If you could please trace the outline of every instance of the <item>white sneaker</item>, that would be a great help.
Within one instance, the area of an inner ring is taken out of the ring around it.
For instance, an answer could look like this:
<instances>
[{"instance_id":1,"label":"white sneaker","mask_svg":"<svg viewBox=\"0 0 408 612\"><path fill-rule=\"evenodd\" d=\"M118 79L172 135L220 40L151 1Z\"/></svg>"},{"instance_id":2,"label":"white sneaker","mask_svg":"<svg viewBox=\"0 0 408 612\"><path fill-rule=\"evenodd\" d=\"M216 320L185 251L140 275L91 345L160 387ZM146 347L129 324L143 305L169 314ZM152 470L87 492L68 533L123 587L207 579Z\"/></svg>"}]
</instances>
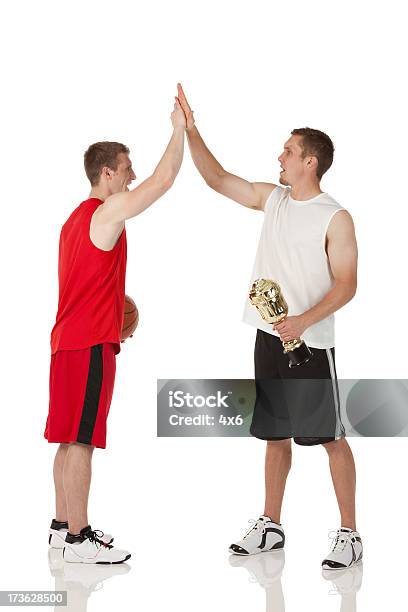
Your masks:
<instances>
[{"instance_id":1,"label":"white sneaker","mask_svg":"<svg viewBox=\"0 0 408 612\"><path fill-rule=\"evenodd\" d=\"M68 522L63 522L57 521L53 518L49 531L49 537L48 542L51 548L59 549L63 549L65 545L65 539L68 532ZM114 539L111 534L106 534L102 532L100 539L106 544L111 544Z\"/></svg>"},{"instance_id":2,"label":"white sneaker","mask_svg":"<svg viewBox=\"0 0 408 612\"><path fill-rule=\"evenodd\" d=\"M361 538L358 532L347 528L339 528L333 537L333 544L332 549L322 563L323 570L332 570L348 568L354 566L362 560L363 554L363 548Z\"/></svg>"},{"instance_id":3,"label":"white sneaker","mask_svg":"<svg viewBox=\"0 0 408 612\"><path fill-rule=\"evenodd\" d=\"M82 529L78 535L67 534L63 551L64 561L74 563L101 564L109 564L122 563L128 560L131 556L129 552L125 550L116 549L111 545L105 543L100 539L100 535L104 532L97 531L93 531L89 525Z\"/></svg>"},{"instance_id":4,"label":"white sneaker","mask_svg":"<svg viewBox=\"0 0 408 612\"><path fill-rule=\"evenodd\" d=\"M96 567L96 564L65 563L62 554L62 550L49 548L48 552L49 566L51 574L54 578L54 591L67 591L68 605L66 610L72 612L87 611L87 603L93 592L98 591L103 588L105 581L113 577L126 574L132 569L127 563L113 564L104 564Z\"/></svg>"},{"instance_id":5,"label":"white sneaker","mask_svg":"<svg viewBox=\"0 0 408 612\"><path fill-rule=\"evenodd\" d=\"M239 555L251 555L267 551L283 549L285 541L285 535L281 524L274 523L269 517L262 515L257 521L249 521L253 524L242 540L232 544L229 549L229 552Z\"/></svg>"}]
</instances>

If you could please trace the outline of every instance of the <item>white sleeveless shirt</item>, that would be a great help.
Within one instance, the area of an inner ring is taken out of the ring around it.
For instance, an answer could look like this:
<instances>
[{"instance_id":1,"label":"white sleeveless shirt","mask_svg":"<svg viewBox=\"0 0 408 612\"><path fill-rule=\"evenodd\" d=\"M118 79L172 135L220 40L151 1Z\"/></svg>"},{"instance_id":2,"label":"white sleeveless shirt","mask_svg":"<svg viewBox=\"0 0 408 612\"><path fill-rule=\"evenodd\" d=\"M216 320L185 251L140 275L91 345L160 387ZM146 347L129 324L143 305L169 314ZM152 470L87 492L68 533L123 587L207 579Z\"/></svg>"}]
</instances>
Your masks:
<instances>
[{"instance_id":1,"label":"white sleeveless shirt","mask_svg":"<svg viewBox=\"0 0 408 612\"><path fill-rule=\"evenodd\" d=\"M265 216L254 267L248 292L254 280L261 278L274 280L279 284L289 309L288 316L301 314L319 302L333 286L333 280L325 247L326 232L333 215L343 208L326 192L308 200L299 201L291 198L291 188L275 186L264 207ZM334 314L305 329L302 337L310 347L325 349L334 347ZM249 324L268 333L279 336L278 332L272 329L272 325L265 322L247 297L244 313L244 321Z\"/></svg>"}]
</instances>

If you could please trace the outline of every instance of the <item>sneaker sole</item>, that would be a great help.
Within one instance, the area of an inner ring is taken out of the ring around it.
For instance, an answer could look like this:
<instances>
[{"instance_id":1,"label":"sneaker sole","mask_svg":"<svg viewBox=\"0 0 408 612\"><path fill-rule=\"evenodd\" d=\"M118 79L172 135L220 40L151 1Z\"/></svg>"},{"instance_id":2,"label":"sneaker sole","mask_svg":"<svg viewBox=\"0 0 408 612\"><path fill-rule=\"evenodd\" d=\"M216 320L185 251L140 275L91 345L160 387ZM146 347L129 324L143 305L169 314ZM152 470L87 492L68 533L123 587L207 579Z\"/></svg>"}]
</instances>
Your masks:
<instances>
[{"instance_id":1,"label":"sneaker sole","mask_svg":"<svg viewBox=\"0 0 408 612\"><path fill-rule=\"evenodd\" d=\"M281 546L267 550L259 550L258 552L248 553L240 553L235 551L230 548L228 549L231 554L238 556L245 556L243 557L253 556L264 553L280 551L284 549L284 546Z\"/></svg>"},{"instance_id":2,"label":"sneaker sole","mask_svg":"<svg viewBox=\"0 0 408 612\"><path fill-rule=\"evenodd\" d=\"M120 564L126 562L130 557L131 559L131 554L129 554L123 559L122 560L109 562L110 561L100 561L84 560L79 557L78 558L79 560L72 561L65 558L65 548L64 546L62 555L64 560L66 563L81 564L98 564L107 565Z\"/></svg>"},{"instance_id":3,"label":"sneaker sole","mask_svg":"<svg viewBox=\"0 0 408 612\"><path fill-rule=\"evenodd\" d=\"M131 554L127 555L124 559L120 561L110 562L98 562L95 564L101 564L105 565L118 564L125 562L130 558L131 558Z\"/></svg>"},{"instance_id":4,"label":"sneaker sole","mask_svg":"<svg viewBox=\"0 0 408 612\"><path fill-rule=\"evenodd\" d=\"M344 571L352 568L360 564L362 564L363 560L363 558L362 558L348 566L335 568L326 567L322 566L322 572L329 572Z\"/></svg>"}]
</instances>

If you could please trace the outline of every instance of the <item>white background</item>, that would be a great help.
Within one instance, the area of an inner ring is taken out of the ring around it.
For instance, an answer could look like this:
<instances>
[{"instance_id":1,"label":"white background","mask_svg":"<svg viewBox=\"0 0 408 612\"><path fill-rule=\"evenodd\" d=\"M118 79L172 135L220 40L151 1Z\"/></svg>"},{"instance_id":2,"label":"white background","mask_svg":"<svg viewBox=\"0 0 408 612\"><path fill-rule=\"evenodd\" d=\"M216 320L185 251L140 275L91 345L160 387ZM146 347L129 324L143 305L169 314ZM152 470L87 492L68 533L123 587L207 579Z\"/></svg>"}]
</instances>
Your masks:
<instances>
[{"instance_id":1,"label":"white background","mask_svg":"<svg viewBox=\"0 0 408 612\"><path fill-rule=\"evenodd\" d=\"M405 378L406 309L405 266L407 210L404 185L406 164L405 30L401 3L296 1L290 3L254 2L106 2L56 3L41 1L9 3L2 15L1 35L3 84L1 141L3 298L2 303L3 376L2 393L2 516L1 589L54 589L47 561L47 527L53 515L52 459L56 448L42 438L48 406L49 336L56 315L58 236L63 222L89 191L81 159L90 142L115 139L129 145L138 182L152 173L171 135L170 115L177 80L182 81L204 139L225 168L250 180L277 181L281 148L294 127L311 126L327 132L336 144L335 161L321 185L354 215L359 246L359 285L357 297L336 316L337 371L344 378ZM209 190L196 171L186 148L185 160L173 189L149 210L127 223L128 245L127 291L140 306L140 327L117 358L117 378L109 422L108 450L95 452L90 514L92 525L114 533L117 544L133 552L127 577L112 578L88 600L88 610L109 610L121 597L121 609L165 607L172 610L265 609L265 595L245 570L229 566L227 547L263 509L263 443L252 439L156 439L155 392L157 378L251 378L254 330L240 321L263 214L246 209ZM358 526L365 542L364 580L358 599L360 612L388 606L395 612L405 609L407 493L404 485L408 451L406 439L352 439L358 471ZM295 448L283 516L288 542L282 580L286 609L340 610L340 598L320 576L320 563L328 548L327 532L339 525L324 449ZM78 598L87 597L86 576L79 573L69 584Z\"/></svg>"}]
</instances>

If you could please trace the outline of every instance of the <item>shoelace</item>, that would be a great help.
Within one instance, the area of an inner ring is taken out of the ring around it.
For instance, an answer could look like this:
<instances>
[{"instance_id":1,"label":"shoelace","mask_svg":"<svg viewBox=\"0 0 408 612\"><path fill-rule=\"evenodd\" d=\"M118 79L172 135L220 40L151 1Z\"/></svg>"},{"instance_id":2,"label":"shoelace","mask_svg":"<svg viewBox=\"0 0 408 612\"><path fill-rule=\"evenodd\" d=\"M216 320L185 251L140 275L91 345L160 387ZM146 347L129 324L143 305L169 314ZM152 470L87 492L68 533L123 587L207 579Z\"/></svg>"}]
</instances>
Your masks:
<instances>
[{"instance_id":1,"label":"shoelace","mask_svg":"<svg viewBox=\"0 0 408 612\"><path fill-rule=\"evenodd\" d=\"M261 534L265 533L265 527L263 522L259 519L255 520L256 519L250 519L248 522L251 526L243 538L244 539L249 536L252 531L257 531L262 525Z\"/></svg>"},{"instance_id":2,"label":"shoelace","mask_svg":"<svg viewBox=\"0 0 408 612\"><path fill-rule=\"evenodd\" d=\"M333 543L331 552L342 552L345 548L347 543L351 543L351 534L347 532L336 531L332 531L328 533Z\"/></svg>"},{"instance_id":3,"label":"shoelace","mask_svg":"<svg viewBox=\"0 0 408 612\"><path fill-rule=\"evenodd\" d=\"M85 536L89 539L90 542L95 543L95 545L103 546L109 549L113 547L113 546L106 543L101 540L104 534L105 533L100 530L91 530L87 532L86 532Z\"/></svg>"}]
</instances>

